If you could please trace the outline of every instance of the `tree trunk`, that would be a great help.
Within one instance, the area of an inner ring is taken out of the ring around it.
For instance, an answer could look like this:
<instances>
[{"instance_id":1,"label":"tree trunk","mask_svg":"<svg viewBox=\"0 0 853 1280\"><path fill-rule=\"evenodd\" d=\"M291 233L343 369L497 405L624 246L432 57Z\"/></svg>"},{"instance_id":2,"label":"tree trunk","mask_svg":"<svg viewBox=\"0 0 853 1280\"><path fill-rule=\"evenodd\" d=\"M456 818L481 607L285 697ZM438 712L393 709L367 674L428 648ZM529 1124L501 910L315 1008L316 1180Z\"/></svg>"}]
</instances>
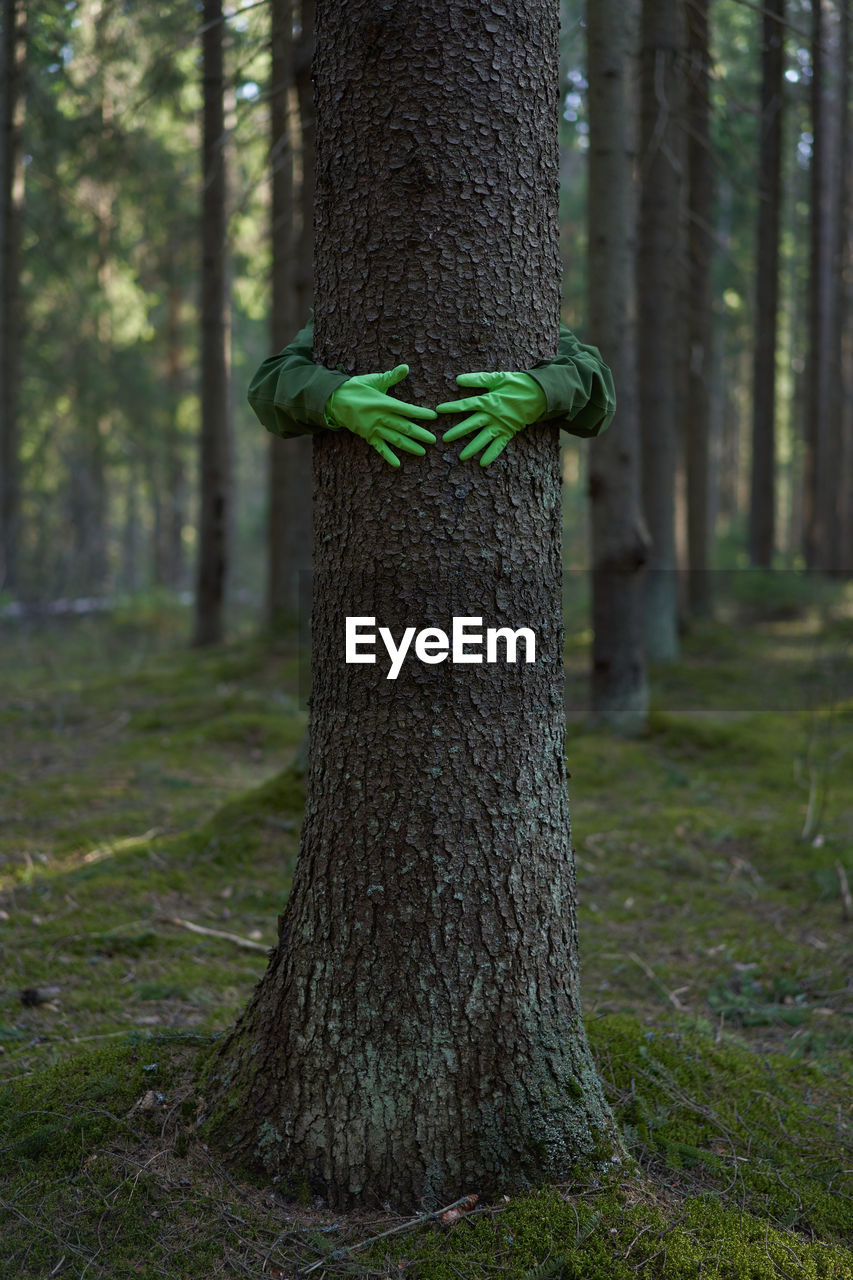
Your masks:
<instances>
[{"instance_id":1,"label":"tree trunk","mask_svg":"<svg viewBox=\"0 0 853 1280\"><path fill-rule=\"evenodd\" d=\"M21 303L19 276L24 187L24 171L21 160L21 135L24 109L23 72L26 45L24 0L2 0L2 73L0 77L0 258L0 589L14 591L17 586L20 501L19 488L19 414Z\"/></svg>"},{"instance_id":2,"label":"tree trunk","mask_svg":"<svg viewBox=\"0 0 853 1280\"><path fill-rule=\"evenodd\" d=\"M293 45L294 0L284 0L279 14L273 14L273 82L277 90L273 95L273 143L277 159L273 183L273 350L281 349L305 321L313 298L313 109L311 75L314 16L313 2L306 0L300 7L300 34ZM312 441L308 435L285 442L271 438L270 499L269 621L274 630L281 622L292 622L310 600L312 545ZM296 89L301 140L298 171L295 176L287 104Z\"/></svg>"},{"instance_id":3,"label":"tree trunk","mask_svg":"<svg viewBox=\"0 0 853 1280\"><path fill-rule=\"evenodd\" d=\"M293 290L293 276L295 271L294 164L291 112L293 88L294 0L270 0L271 62L270 118L271 124L271 220L272 284L271 327L272 350L278 351L288 343L296 329ZM288 544L292 509L290 482L292 478L290 443L271 435L269 442L269 487L267 617L273 631L290 620L298 608L298 583L292 571L292 549ZM310 439L307 452L310 460Z\"/></svg>"},{"instance_id":4,"label":"tree trunk","mask_svg":"<svg viewBox=\"0 0 853 1280\"><path fill-rule=\"evenodd\" d=\"M838 204L836 189L840 176L835 171L837 152L838 112L833 90L836 86L837 24L830 0L814 0L812 7L812 119L809 350L804 498L804 551L808 568L830 568L832 543L837 533L837 486L834 471L837 464L838 419L833 413L838 400L832 386L838 370L832 353L837 324L839 291L835 220Z\"/></svg>"},{"instance_id":5,"label":"tree trunk","mask_svg":"<svg viewBox=\"0 0 853 1280\"><path fill-rule=\"evenodd\" d=\"M674 517L674 494L677 451L677 380L679 268L681 257L681 204L682 174L679 163L678 113L680 108L682 43L679 0L643 0L641 21L640 210L638 237L638 399L641 427L644 512L653 542L645 585L645 626L648 657L669 662L678 657L678 599Z\"/></svg>"},{"instance_id":6,"label":"tree trunk","mask_svg":"<svg viewBox=\"0 0 853 1280\"><path fill-rule=\"evenodd\" d=\"M840 256L841 266L841 322L839 327L841 338L841 371L840 376L841 398L841 453L838 471L838 481L840 485L838 555L837 569L849 576L853 571L853 172L853 141L850 64L851 46L851 7L849 1L841 6L841 57L842 77L840 98L842 117L842 130L840 151L842 170L842 199Z\"/></svg>"},{"instance_id":7,"label":"tree trunk","mask_svg":"<svg viewBox=\"0 0 853 1280\"><path fill-rule=\"evenodd\" d=\"M195 631L194 644L203 645L219 642L223 635L231 488L228 352L228 323L226 190L222 0L204 0L202 41L203 55L203 196L202 203L201 360L200 507Z\"/></svg>"},{"instance_id":8,"label":"tree trunk","mask_svg":"<svg viewBox=\"0 0 853 1280\"><path fill-rule=\"evenodd\" d=\"M636 302L634 268L636 214L633 181L635 155L632 92L637 8L627 13L621 0L600 0L587 6L588 112L590 131L588 215L589 230L588 309L590 333L607 354L618 390L619 411L612 429L590 444L589 477L593 574L592 720L623 733L636 733L645 726L648 708L643 629L643 571L650 544L640 509L640 449L636 401Z\"/></svg>"},{"instance_id":9,"label":"tree trunk","mask_svg":"<svg viewBox=\"0 0 853 1280\"><path fill-rule=\"evenodd\" d=\"M784 0L768 0L763 19L763 41L759 165L759 208L757 230L757 272L753 382L752 472L749 535L750 560L754 566L769 568L772 562L775 537L775 450L776 356L782 165L782 146L784 47Z\"/></svg>"},{"instance_id":10,"label":"tree trunk","mask_svg":"<svg viewBox=\"0 0 853 1280\"><path fill-rule=\"evenodd\" d=\"M839 0L833 18L831 53L833 76L830 98L833 113L832 154L827 158L832 182L832 260L830 276L832 290L831 371L829 407L830 419L827 470L827 498L829 517L826 533L826 569L840 575L853 567L851 544L844 541L845 518L844 509L853 481L845 431L848 404L845 392L844 362L845 292L850 280L845 276L848 202L850 176L847 166L849 158L848 122L849 74L849 0Z\"/></svg>"},{"instance_id":11,"label":"tree trunk","mask_svg":"<svg viewBox=\"0 0 853 1280\"><path fill-rule=\"evenodd\" d=\"M176 592L185 586L183 532L186 515L186 462L180 425L179 408L185 385L184 364L184 348L181 317L182 293L179 284L177 254L171 257L168 290L166 384L168 401L165 437L165 468L163 502L162 557L162 583Z\"/></svg>"},{"instance_id":12,"label":"tree trunk","mask_svg":"<svg viewBox=\"0 0 853 1280\"><path fill-rule=\"evenodd\" d=\"M301 853L277 948L244 1016L219 1050L208 1085L222 1135L236 1155L324 1195L337 1208L359 1203L437 1204L470 1189L486 1196L566 1177L577 1162L603 1164L619 1150L580 1019L574 884L563 751L560 470L557 427L546 424L522 433L492 467L459 462L459 447L437 445L394 470L349 432L328 432L315 437L315 574L310 772ZM473 9L461 0L423 0L408 6L405 42L393 10L378 10L372 0L322 0L317 19L317 207L315 360L361 373L409 361L407 394L430 403L458 395L453 375L464 370L523 369L557 350L560 290L557 227L557 2L522 0L511 10ZM403 624L450 630L452 617L482 617L484 626L530 627L536 634L536 662L467 664L406 662L394 681L382 656L374 666L344 662L344 618L369 615L399 638Z\"/></svg>"},{"instance_id":13,"label":"tree trunk","mask_svg":"<svg viewBox=\"0 0 853 1280\"><path fill-rule=\"evenodd\" d=\"M710 132L710 95L709 0L692 0L686 5L688 57L687 84L688 241L687 246L687 376L685 414L685 448L687 521L688 607L694 617L709 614L712 603L709 543L710 538L709 497L712 339L712 301L711 280L713 197L713 161Z\"/></svg>"}]
</instances>

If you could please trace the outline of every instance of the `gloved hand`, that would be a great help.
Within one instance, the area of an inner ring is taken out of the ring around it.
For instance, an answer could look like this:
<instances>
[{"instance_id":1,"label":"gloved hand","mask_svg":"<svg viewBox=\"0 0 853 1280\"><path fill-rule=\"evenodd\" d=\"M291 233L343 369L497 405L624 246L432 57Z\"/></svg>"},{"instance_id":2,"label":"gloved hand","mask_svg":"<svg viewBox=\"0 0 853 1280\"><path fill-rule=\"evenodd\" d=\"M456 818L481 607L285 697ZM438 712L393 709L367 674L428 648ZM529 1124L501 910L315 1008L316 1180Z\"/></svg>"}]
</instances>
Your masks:
<instances>
[{"instance_id":1,"label":"gloved hand","mask_svg":"<svg viewBox=\"0 0 853 1280\"><path fill-rule=\"evenodd\" d=\"M358 375L348 379L329 397L325 407L325 420L329 427L344 427L363 438L392 466L399 467L400 461L389 445L415 455L424 455L426 451L419 442L434 444L437 438L426 429L408 420L412 418L428 420L437 417L434 410L398 400L386 394L388 389L405 378L409 371L408 365L402 364L387 372Z\"/></svg>"},{"instance_id":2,"label":"gloved hand","mask_svg":"<svg viewBox=\"0 0 853 1280\"><path fill-rule=\"evenodd\" d=\"M517 433L543 416L546 410L546 395L536 381L526 373L512 372L479 372L458 375L456 381L463 387L487 387L485 394L436 405L437 413L454 413L471 411L471 415L445 433L442 442L453 442L479 428L479 433L459 454L461 460L469 459L486 446L479 465L486 466L495 460Z\"/></svg>"}]
</instances>

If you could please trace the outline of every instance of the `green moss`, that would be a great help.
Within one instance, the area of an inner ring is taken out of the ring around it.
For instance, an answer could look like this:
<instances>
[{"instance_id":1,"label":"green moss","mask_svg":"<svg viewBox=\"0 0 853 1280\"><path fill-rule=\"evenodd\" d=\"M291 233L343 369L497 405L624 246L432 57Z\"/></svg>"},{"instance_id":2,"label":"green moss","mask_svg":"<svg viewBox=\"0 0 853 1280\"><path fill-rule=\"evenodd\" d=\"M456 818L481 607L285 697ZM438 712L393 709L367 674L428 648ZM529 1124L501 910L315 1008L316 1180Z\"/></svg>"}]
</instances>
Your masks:
<instances>
[{"instance_id":1,"label":"green moss","mask_svg":"<svg viewBox=\"0 0 853 1280\"><path fill-rule=\"evenodd\" d=\"M747 1199L751 1209L779 1226L811 1232L827 1240L853 1239L853 1175L850 1171L853 1130L838 1119L849 1103L849 1087L813 1065L809 1066L780 1055L759 1055L730 1038L719 1044L703 1029L687 1024L674 1030L650 1032L635 1020L620 1014L593 1022L588 1030L629 1149L648 1169L674 1168L689 1171L691 1180L733 1200Z\"/></svg>"},{"instance_id":2,"label":"green moss","mask_svg":"<svg viewBox=\"0 0 853 1280\"><path fill-rule=\"evenodd\" d=\"M681 1202L661 1200L648 1185L639 1184L584 1196L570 1189L537 1192L471 1216L451 1229L426 1227L415 1236L373 1250L370 1260L375 1268L405 1264L405 1273L420 1280L448 1280L499 1274L509 1280L538 1280L539 1276L568 1280L633 1280L637 1275L676 1280L775 1280L795 1273L816 1280L853 1280L853 1254L843 1247L826 1245L770 1227L759 1219L706 1196L692 1196Z\"/></svg>"}]
</instances>

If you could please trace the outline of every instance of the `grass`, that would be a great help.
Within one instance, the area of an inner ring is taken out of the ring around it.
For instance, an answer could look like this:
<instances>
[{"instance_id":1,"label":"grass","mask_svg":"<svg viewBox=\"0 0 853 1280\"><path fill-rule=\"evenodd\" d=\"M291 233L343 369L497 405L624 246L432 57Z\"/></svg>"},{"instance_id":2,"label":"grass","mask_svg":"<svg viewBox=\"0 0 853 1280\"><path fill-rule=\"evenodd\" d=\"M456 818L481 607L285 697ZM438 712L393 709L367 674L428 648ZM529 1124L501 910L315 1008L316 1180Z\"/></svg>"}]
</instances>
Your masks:
<instances>
[{"instance_id":1,"label":"grass","mask_svg":"<svg viewBox=\"0 0 853 1280\"><path fill-rule=\"evenodd\" d=\"M645 737L623 742L585 728L580 695L586 640L579 631L569 637L569 762L587 1028L609 1096L638 1169L620 1183L576 1183L468 1211L451 1225L422 1222L369 1245L364 1241L402 1222L383 1210L341 1218L236 1178L198 1137L193 1064L199 1048L238 1014L265 965L264 953L169 922L182 920L264 946L272 945L297 853L303 794L294 761L304 729L295 647L272 647L248 634L213 652L191 652L183 642L186 620L177 610L6 628L0 640L0 662L16 676L0 690L0 958L0 1218L0 1274L12 1277L243 1276L321 1276L507 1277L818 1278L853 1280L853 1007L849 964L852 922L844 918L843 877L853 882L853 682L850 601L838 591L786 616L702 624L686 637L683 663L654 673L654 707ZM44 1001L24 1006L22 989L42 989Z\"/></svg>"}]
</instances>

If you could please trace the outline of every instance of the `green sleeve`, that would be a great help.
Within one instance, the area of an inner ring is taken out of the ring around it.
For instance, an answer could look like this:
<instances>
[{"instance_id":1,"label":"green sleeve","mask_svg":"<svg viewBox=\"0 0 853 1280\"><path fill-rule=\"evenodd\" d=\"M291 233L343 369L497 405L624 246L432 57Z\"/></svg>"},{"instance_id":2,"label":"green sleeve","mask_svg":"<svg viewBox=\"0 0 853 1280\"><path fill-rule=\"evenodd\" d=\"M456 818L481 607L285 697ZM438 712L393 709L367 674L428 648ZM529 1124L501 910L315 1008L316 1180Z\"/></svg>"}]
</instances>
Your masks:
<instances>
[{"instance_id":1,"label":"green sleeve","mask_svg":"<svg viewBox=\"0 0 853 1280\"><path fill-rule=\"evenodd\" d=\"M248 400L258 419L270 432L286 438L312 433L325 427L324 410L330 395L351 376L341 371L330 370L313 362L313 317L283 351L266 359L261 365L253 378L248 391Z\"/></svg>"},{"instance_id":2,"label":"green sleeve","mask_svg":"<svg viewBox=\"0 0 853 1280\"><path fill-rule=\"evenodd\" d=\"M596 347L582 344L568 328L561 324L558 354L555 359L541 362L527 372L540 386L546 397L547 409L542 418L558 421L561 428L570 434L584 438L599 436L610 424L617 408L612 374Z\"/></svg>"}]
</instances>

